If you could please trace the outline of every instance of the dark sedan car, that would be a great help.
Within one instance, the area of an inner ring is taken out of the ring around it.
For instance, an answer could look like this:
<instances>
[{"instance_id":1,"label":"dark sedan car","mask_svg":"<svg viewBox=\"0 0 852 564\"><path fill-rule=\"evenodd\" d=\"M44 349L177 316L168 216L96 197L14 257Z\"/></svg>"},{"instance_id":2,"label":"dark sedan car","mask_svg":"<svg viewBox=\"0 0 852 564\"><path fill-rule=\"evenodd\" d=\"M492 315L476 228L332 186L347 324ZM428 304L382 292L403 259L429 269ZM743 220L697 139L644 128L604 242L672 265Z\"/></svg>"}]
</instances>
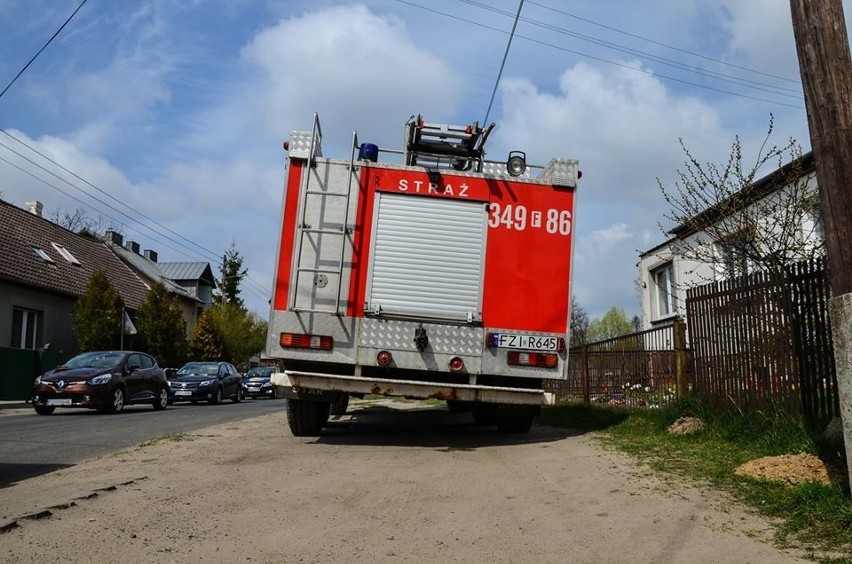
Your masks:
<instances>
[{"instance_id":1,"label":"dark sedan car","mask_svg":"<svg viewBox=\"0 0 852 564\"><path fill-rule=\"evenodd\" d=\"M240 374L232 364L224 362L189 362L179 369L174 375L169 378L169 402L187 401L194 403L201 401L206 401L211 404L221 403L224 398L229 398L236 403L240 402L243 398L242 378Z\"/></svg>"},{"instance_id":2,"label":"dark sedan car","mask_svg":"<svg viewBox=\"0 0 852 564\"><path fill-rule=\"evenodd\" d=\"M245 375L243 379L244 396L253 398L264 397L268 397L274 399L278 397L277 387L271 384L271 375L275 372L280 371L278 367L272 366L261 366L251 368Z\"/></svg>"},{"instance_id":3,"label":"dark sedan car","mask_svg":"<svg viewBox=\"0 0 852 564\"><path fill-rule=\"evenodd\" d=\"M58 407L90 408L105 413L121 412L126 404L151 403L156 410L166 409L168 399L168 384L164 372L153 357L144 353L132 351L99 351L82 353L62 365L39 376L34 383L32 402L35 411L41 415L49 415Z\"/></svg>"}]
</instances>

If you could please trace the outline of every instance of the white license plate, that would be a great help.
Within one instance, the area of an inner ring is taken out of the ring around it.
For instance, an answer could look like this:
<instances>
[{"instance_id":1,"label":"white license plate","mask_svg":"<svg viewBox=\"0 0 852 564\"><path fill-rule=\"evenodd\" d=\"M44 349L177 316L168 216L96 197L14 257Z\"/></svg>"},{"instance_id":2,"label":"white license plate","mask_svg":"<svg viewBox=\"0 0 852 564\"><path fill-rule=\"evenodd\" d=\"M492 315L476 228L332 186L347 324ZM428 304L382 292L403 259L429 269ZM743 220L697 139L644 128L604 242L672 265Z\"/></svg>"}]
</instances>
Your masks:
<instances>
[{"instance_id":1,"label":"white license plate","mask_svg":"<svg viewBox=\"0 0 852 564\"><path fill-rule=\"evenodd\" d=\"M73 401L69 398L56 398L54 399L47 399L46 404L49 406L71 406Z\"/></svg>"},{"instance_id":2,"label":"white license plate","mask_svg":"<svg viewBox=\"0 0 852 564\"><path fill-rule=\"evenodd\" d=\"M177 396L191 396L193 391L189 390L179 390L175 392L176 397Z\"/></svg>"},{"instance_id":3,"label":"white license plate","mask_svg":"<svg viewBox=\"0 0 852 564\"><path fill-rule=\"evenodd\" d=\"M501 333L494 336L493 347L542 351L558 351L558 337L521 334L507 334Z\"/></svg>"},{"instance_id":4,"label":"white license plate","mask_svg":"<svg viewBox=\"0 0 852 564\"><path fill-rule=\"evenodd\" d=\"M260 390L260 388L258 387L250 387L249 386L248 391L252 392L256 392Z\"/></svg>"}]
</instances>

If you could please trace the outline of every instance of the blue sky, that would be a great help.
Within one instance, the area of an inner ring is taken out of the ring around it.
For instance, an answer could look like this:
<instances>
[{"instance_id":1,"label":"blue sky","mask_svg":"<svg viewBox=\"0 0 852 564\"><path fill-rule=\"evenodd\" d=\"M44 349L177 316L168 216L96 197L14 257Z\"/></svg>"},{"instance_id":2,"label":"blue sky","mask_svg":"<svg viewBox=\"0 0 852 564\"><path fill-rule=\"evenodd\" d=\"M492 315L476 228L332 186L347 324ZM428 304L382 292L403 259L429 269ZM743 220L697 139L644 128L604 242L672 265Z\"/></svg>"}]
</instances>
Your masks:
<instances>
[{"instance_id":1,"label":"blue sky","mask_svg":"<svg viewBox=\"0 0 852 564\"><path fill-rule=\"evenodd\" d=\"M243 255L250 279L242 287L247 306L266 318L274 267L285 155L280 145L292 129L309 129L314 111L322 118L325 156L348 158L352 132L385 148L401 148L403 124L411 114L422 114L430 121L462 124L484 119L518 5L518 0L369 0L357 3L326 0L91 0L0 100L0 156L0 195L16 205L40 199L47 215L83 208L167 261L206 260L213 264L233 242ZM746 162L754 162L772 113L775 123L774 143L782 144L791 136L810 148L788 2L779 0L657 0L653 2L526 0L488 121L498 124L487 145L490 159L521 149L533 164L558 156L578 159L583 172L575 216L574 294L593 318L615 305L638 315L639 303L634 284L638 254L665 239L658 225L666 208L656 180L670 186L684 159L679 139L702 161L723 162L736 135L743 141ZM0 88L4 87L78 6L80 0L0 0ZM31 150L36 149L75 174L76 178Z\"/></svg>"}]
</instances>

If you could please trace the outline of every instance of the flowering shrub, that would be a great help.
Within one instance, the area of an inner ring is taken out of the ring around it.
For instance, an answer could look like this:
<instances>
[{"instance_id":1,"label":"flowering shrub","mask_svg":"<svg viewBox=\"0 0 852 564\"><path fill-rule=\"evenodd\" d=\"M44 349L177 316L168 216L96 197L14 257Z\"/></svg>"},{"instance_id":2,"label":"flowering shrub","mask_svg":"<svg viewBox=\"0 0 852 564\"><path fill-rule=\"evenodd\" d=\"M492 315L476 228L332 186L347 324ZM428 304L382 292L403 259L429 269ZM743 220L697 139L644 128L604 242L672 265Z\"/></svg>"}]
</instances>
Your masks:
<instances>
[{"instance_id":1,"label":"flowering shrub","mask_svg":"<svg viewBox=\"0 0 852 564\"><path fill-rule=\"evenodd\" d=\"M676 389L670 386L662 387L655 390L650 386L639 383L625 382L622 386L605 384L601 385L602 394L595 399L600 402L634 408L641 408L658 409L662 406L675 400L676 396Z\"/></svg>"}]
</instances>

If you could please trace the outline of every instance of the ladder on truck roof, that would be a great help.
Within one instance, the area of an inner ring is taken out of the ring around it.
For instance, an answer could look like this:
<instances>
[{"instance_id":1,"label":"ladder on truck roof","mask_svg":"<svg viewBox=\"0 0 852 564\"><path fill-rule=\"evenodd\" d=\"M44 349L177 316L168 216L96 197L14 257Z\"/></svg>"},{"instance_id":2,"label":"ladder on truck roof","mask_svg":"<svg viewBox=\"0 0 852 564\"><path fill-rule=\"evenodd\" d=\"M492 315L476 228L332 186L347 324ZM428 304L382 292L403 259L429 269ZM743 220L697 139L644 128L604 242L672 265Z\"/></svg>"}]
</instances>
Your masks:
<instances>
[{"instance_id":1,"label":"ladder on truck roof","mask_svg":"<svg viewBox=\"0 0 852 564\"><path fill-rule=\"evenodd\" d=\"M347 187L345 192L334 192L329 190L329 182L315 189L311 184L312 171L316 166L316 157L321 156L320 151L322 132L318 114L315 113L306 169L301 181L296 240L295 275L291 290L290 302L293 311L309 313L325 313L341 315L341 295L344 266L348 237L353 231L349 226L349 213L352 190L352 180L355 173L355 152L358 146L357 132L353 132L353 146L348 171ZM312 282L319 276L332 276L336 278L336 288L333 307L317 307L314 302L311 307L298 307L297 302L299 286L303 278L302 274L309 274ZM318 265L306 266L302 264L304 244L307 234L316 234L321 237L340 237L340 251L334 266L322 267ZM341 227L323 227L322 219L317 226L308 225L306 218L309 200L315 200L320 210L335 209L328 205L330 199L342 200L344 209Z\"/></svg>"},{"instance_id":2,"label":"ladder on truck roof","mask_svg":"<svg viewBox=\"0 0 852 564\"><path fill-rule=\"evenodd\" d=\"M485 155L484 146L489 135L495 126L494 123L483 129L477 121L467 126L461 126L426 122L419 114L415 119L414 115L406 122L405 129L404 159L406 165L412 166L417 165L433 168L450 168L455 170L481 172Z\"/></svg>"}]
</instances>

